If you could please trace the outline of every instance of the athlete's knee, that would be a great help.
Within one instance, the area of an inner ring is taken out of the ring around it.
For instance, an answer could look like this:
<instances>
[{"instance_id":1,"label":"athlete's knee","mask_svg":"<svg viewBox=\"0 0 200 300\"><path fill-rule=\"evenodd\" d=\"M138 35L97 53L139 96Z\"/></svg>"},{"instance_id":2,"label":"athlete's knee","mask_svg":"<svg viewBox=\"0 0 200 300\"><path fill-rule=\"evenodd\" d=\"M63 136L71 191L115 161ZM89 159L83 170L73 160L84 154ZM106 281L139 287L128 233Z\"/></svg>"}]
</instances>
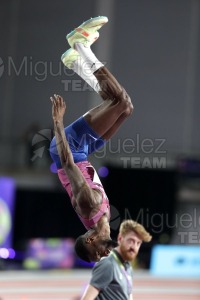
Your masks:
<instances>
[{"instance_id":1,"label":"athlete's knee","mask_svg":"<svg viewBox=\"0 0 200 300\"><path fill-rule=\"evenodd\" d=\"M125 105L127 105L127 109L126 110L127 116L132 114L134 109L130 96L127 94L126 96L126 100L127 104Z\"/></svg>"},{"instance_id":2,"label":"athlete's knee","mask_svg":"<svg viewBox=\"0 0 200 300\"><path fill-rule=\"evenodd\" d=\"M123 110L124 113L128 116L132 114L134 108L130 97L124 89L123 90L120 96L120 100L121 106Z\"/></svg>"}]
</instances>

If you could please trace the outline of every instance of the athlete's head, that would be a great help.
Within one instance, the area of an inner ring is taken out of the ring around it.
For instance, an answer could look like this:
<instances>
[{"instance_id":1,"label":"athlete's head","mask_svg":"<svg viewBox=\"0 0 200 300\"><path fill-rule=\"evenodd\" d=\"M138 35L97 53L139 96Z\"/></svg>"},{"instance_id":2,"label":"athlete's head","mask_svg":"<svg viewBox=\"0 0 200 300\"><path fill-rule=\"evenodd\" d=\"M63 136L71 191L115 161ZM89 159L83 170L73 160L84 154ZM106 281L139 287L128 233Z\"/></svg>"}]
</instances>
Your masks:
<instances>
[{"instance_id":1,"label":"athlete's head","mask_svg":"<svg viewBox=\"0 0 200 300\"><path fill-rule=\"evenodd\" d=\"M82 235L78 237L75 243L75 251L78 256L82 259L88 262L95 262L100 260L102 256L107 256L113 248L117 246L117 242L114 241L110 239L103 239L96 234L92 233L94 234L88 234Z\"/></svg>"},{"instance_id":2,"label":"athlete's head","mask_svg":"<svg viewBox=\"0 0 200 300\"><path fill-rule=\"evenodd\" d=\"M132 261L137 255L139 250L142 243L143 242L150 242L152 238L152 237L145 229L142 225L132 220L126 220L121 223L118 238L118 242L119 246L117 248L123 259L127 261Z\"/></svg>"}]
</instances>

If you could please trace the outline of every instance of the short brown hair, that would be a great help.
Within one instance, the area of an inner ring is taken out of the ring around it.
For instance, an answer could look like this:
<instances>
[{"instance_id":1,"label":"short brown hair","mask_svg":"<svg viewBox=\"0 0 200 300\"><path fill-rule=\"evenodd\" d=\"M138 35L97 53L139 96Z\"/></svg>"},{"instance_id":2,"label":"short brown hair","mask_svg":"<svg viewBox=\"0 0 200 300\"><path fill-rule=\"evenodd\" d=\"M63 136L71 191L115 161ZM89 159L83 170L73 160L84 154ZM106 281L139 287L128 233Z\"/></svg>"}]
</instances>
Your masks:
<instances>
[{"instance_id":1,"label":"short brown hair","mask_svg":"<svg viewBox=\"0 0 200 300\"><path fill-rule=\"evenodd\" d=\"M145 230L144 226L140 224L135 221L131 220L125 220L121 223L119 233L123 236L130 232L130 231L134 231L139 237L142 241L146 242L150 242L152 238L152 236Z\"/></svg>"}]
</instances>

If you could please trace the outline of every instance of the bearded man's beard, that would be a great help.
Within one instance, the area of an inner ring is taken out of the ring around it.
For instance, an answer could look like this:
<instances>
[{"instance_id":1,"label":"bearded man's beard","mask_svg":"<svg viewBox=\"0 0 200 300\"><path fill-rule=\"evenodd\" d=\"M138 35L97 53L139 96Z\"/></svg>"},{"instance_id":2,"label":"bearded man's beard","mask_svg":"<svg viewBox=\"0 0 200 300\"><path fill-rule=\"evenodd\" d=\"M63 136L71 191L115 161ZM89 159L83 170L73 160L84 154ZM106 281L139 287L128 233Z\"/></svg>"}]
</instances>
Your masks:
<instances>
[{"instance_id":1,"label":"bearded man's beard","mask_svg":"<svg viewBox=\"0 0 200 300\"><path fill-rule=\"evenodd\" d=\"M126 246L120 245L120 249L122 256L125 261L130 261L134 260L137 255L137 251L136 253L133 248L126 249L128 248L124 247Z\"/></svg>"}]
</instances>

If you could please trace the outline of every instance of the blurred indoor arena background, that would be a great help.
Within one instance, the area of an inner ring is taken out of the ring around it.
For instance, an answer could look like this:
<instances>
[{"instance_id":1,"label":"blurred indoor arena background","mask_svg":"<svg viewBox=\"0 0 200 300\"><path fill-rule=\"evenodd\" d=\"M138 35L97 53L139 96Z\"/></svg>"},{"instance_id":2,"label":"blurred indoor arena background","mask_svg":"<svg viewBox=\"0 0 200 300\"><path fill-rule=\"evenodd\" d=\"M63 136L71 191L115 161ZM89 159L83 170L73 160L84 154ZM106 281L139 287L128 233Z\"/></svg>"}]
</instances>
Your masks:
<instances>
[{"instance_id":1,"label":"blurred indoor arena background","mask_svg":"<svg viewBox=\"0 0 200 300\"><path fill-rule=\"evenodd\" d=\"M100 31L100 37L93 48L97 56L110 68L132 97L135 109L134 114L105 147L90 158L98 171L112 205L112 215L111 222L112 236L116 237L120 222L127 218L133 218L144 224L153 235L153 241L148 245L143 245L135 265L134 298L139 300L156 299L180 299L195 300L200 299L200 135L199 131L200 107L200 0L88 0L84 1L48 0L37 1L13 0L0 0L0 266L0 300L65 299L79 299L90 277L92 264L85 264L74 255L73 248L74 239L85 231L73 210L66 194L60 184L49 156L48 147L53 134L52 127L50 97L54 92L60 94L66 99L68 112L65 118L66 125L100 101L94 92L77 76L63 67L59 57L69 47L64 36L78 24L91 17L102 15L108 16L110 22Z\"/></svg>"}]
</instances>

